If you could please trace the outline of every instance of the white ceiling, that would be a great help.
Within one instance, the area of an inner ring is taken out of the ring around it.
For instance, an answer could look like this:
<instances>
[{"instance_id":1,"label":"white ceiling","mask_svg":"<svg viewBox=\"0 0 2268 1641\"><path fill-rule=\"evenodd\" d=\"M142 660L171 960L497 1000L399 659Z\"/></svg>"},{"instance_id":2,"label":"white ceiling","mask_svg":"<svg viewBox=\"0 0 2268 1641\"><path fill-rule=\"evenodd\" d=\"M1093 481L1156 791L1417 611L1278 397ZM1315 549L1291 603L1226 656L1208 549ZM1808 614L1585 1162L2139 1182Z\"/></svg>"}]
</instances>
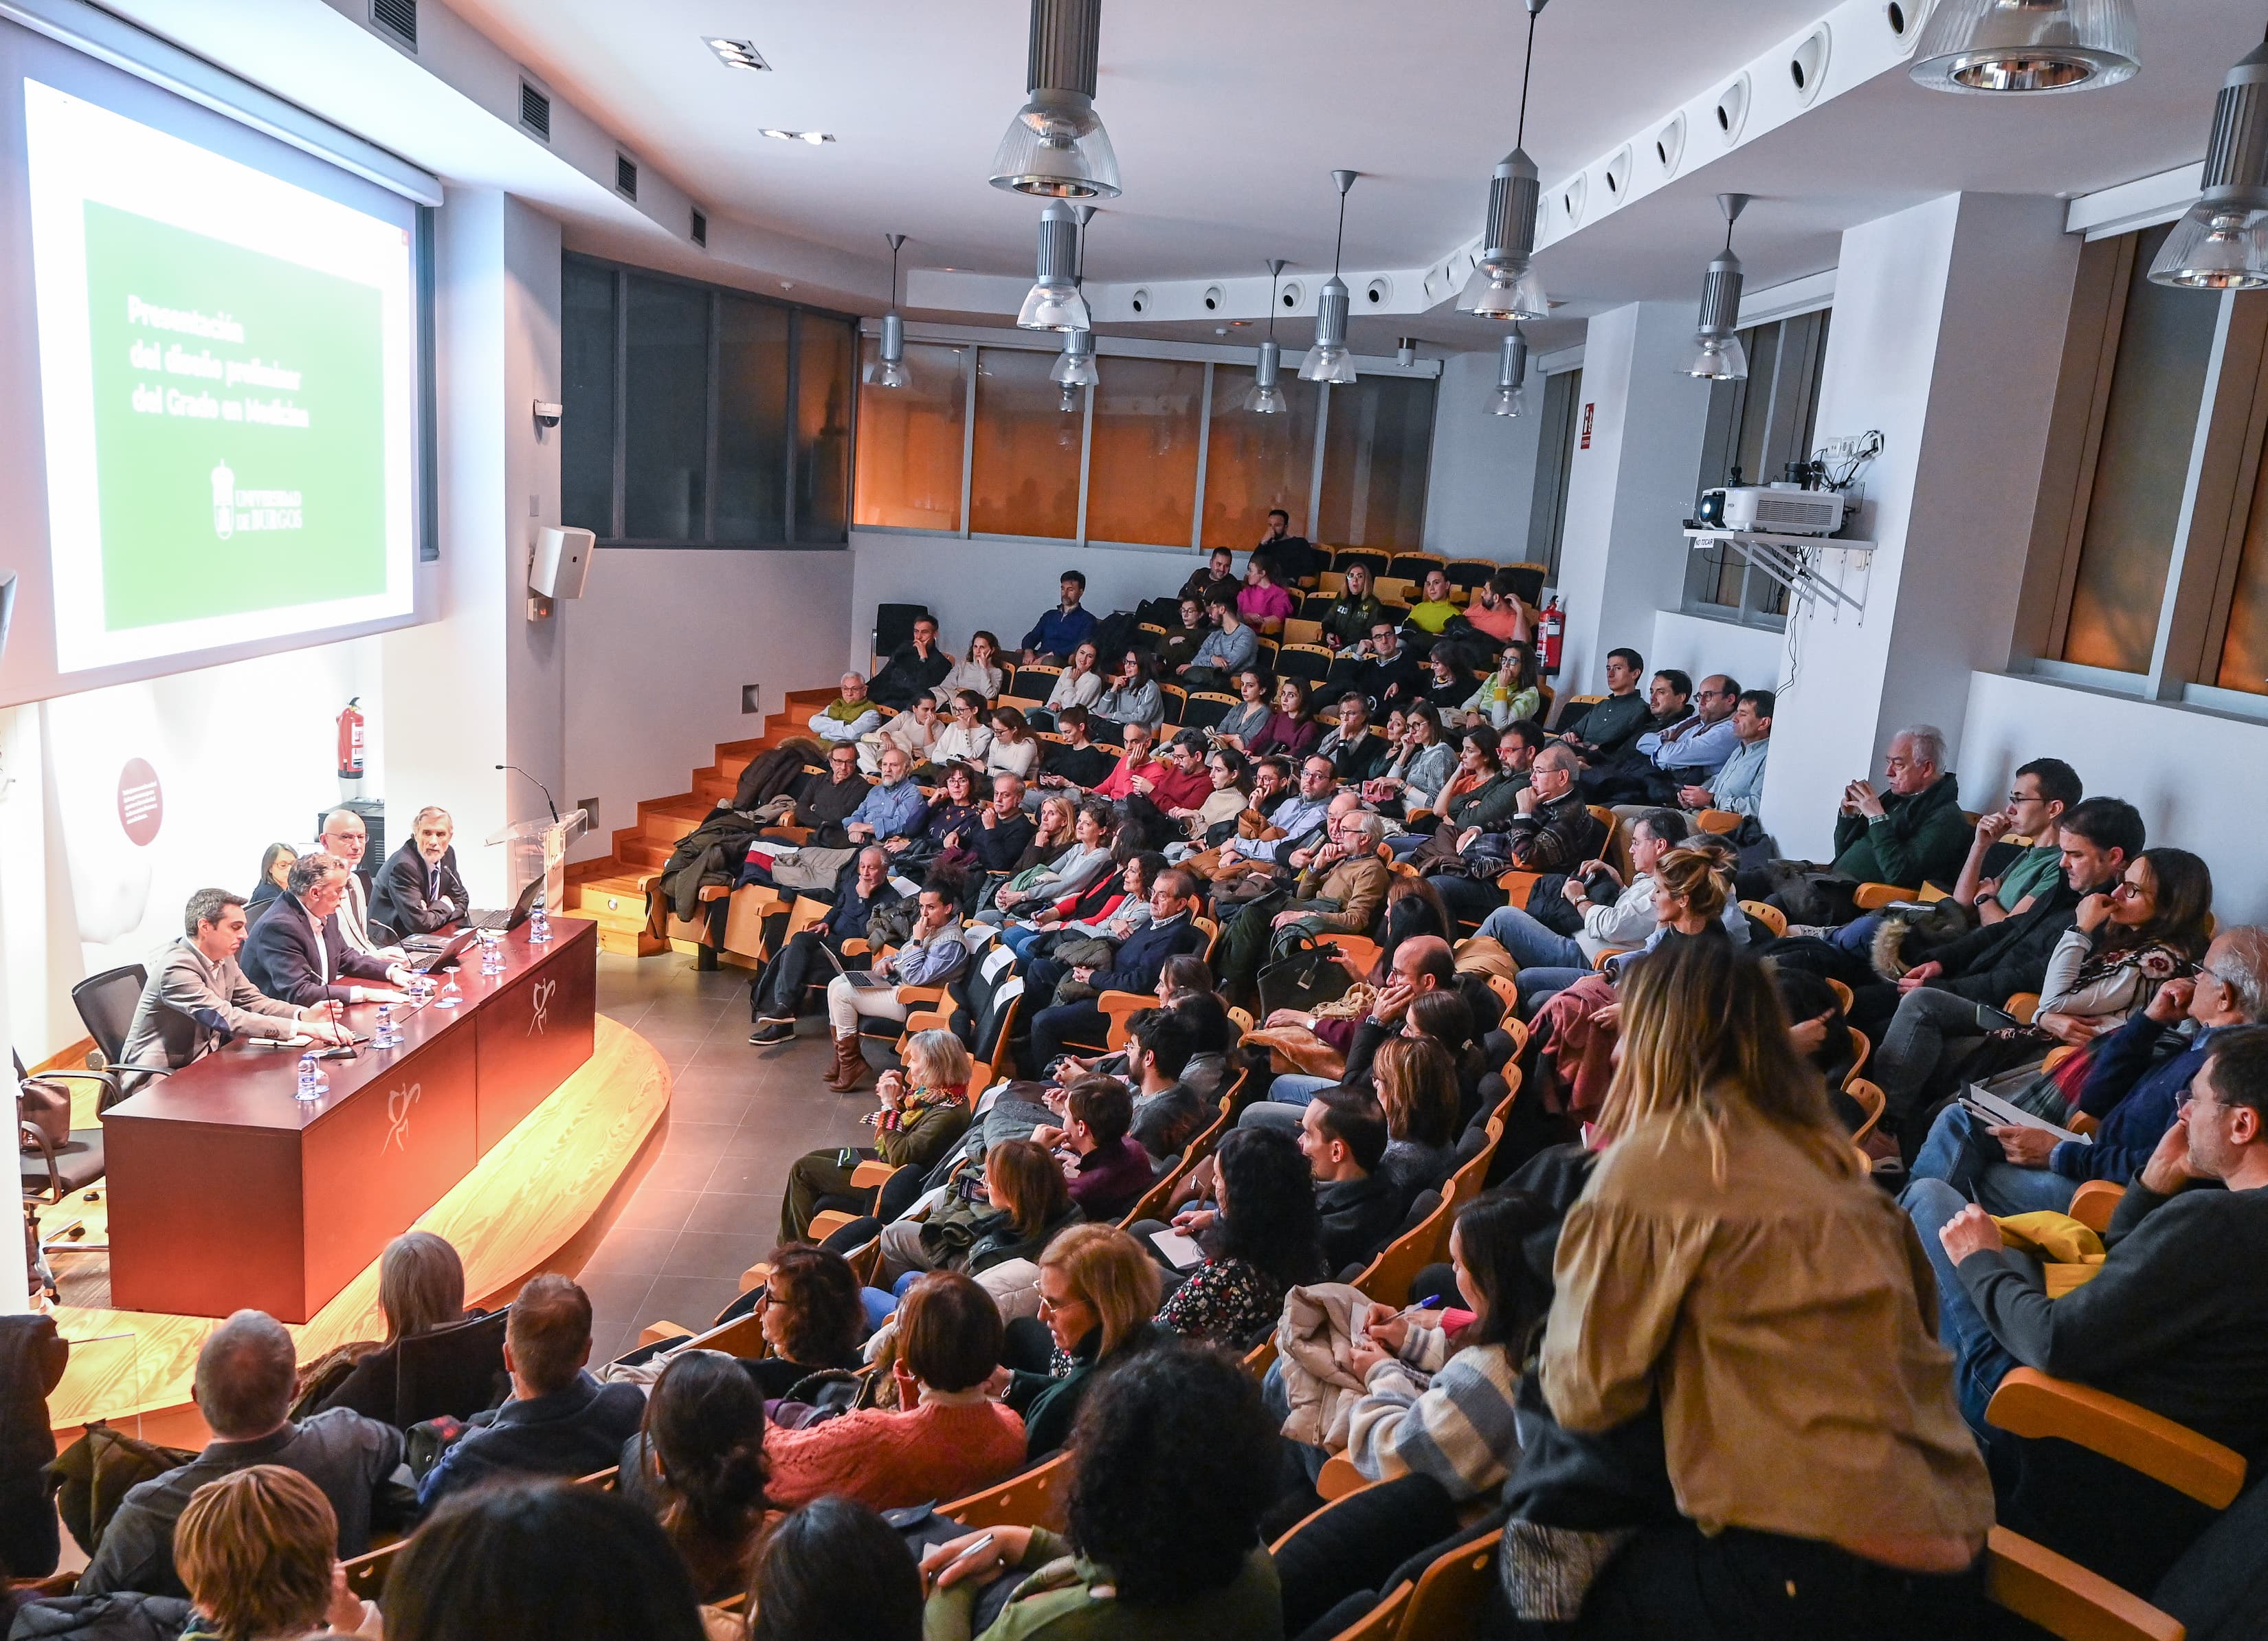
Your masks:
<instances>
[{"instance_id":1,"label":"white ceiling","mask_svg":"<svg viewBox=\"0 0 2268 1641\"><path fill-rule=\"evenodd\" d=\"M884 232L907 233L906 265L1028 277L1036 203L985 184L991 152L1023 93L1027 0L844 0L793 8L715 0L426 0L430 24L443 24L442 3L710 211L740 262L705 264L737 284L792 272L815 299L876 311L887 273ZM1404 270L1438 258L1479 231L1489 168L1513 143L1525 15L1518 0L1429 0L1422 11L1350 0L1105 0L1097 105L1113 136L1127 192L1096 218L1087 272L1099 282L1257 275L1270 255L1310 271L1330 263L1334 166L1363 172L1348 204L1347 267ZM2143 70L2106 92L2036 99L1959 98L1919 90L1896 69L1855 85L1589 224L1541 254L1548 288L1567 305L1533 333L1540 350L1577 342L1585 316L1631 299L1691 299L1722 227L1713 195L1733 189L1756 196L1738 232L1751 291L1833 267L1843 229L1950 190L2082 194L2197 160L2221 75L2261 37L2258 5L2233 0L2139 0ZM352 25L367 0L104 0L186 45L451 179L511 188L561 214L574 243L693 272L703 255ZM1805 27L1831 0L1561 0L1541 17L1527 143L1549 187ZM1382 352L1404 333L1446 350L1492 347L1501 330L1441 307L1420 315L1356 316L1355 345ZM774 66L769 74L725 68L702 43L708 33L749 39ZM830 130L839 140L821 147L762 138L763 125ZM1214 341L1211 321L1106 330ZM1294 318L1278 331L1288 347L1306 345L1313 322ZM1004 314L937 312L927 316L999 323Z\"/></svg>"}]
</instances>

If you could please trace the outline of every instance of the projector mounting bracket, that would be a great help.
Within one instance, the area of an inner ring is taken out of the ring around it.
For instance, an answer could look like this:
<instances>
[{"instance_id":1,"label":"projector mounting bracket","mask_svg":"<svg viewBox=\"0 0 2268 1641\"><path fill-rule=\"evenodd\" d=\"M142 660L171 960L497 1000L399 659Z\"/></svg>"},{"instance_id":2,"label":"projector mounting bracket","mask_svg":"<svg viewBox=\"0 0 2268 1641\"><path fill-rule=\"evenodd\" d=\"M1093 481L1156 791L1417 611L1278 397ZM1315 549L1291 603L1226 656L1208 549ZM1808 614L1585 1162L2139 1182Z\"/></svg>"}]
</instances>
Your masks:
<instances>
[{"instance_id":1,"label":"projector mounting bracket","mask_svg":"<svg viewBox=\"0 0 2268 1641\"><path fill-rule=\"evenodd\" d=\"M1786 589L1791 596L1808 607L1823 602L1835 614L1847 609L1863 618L1866 604L1865 571L1877 543L1834 537L1787 535L1737 529L1689 527L1683 531L1694 551L1724 544L1741 553L1749 565Z\"/></svg>"}]
</instances>

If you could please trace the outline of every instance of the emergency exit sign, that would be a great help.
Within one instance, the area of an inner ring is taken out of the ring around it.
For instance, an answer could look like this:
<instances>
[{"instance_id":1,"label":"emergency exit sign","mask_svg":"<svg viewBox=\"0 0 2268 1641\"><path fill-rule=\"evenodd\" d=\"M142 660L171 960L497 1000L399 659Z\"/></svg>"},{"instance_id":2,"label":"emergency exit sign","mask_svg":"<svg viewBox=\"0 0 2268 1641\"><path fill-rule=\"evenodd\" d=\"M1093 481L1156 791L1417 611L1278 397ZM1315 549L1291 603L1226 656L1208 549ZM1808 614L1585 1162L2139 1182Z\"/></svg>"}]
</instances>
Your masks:
<instances>
[{"instance_id":1,"label":"emergency exit sign","mask_svg":"<svg viewBox=\"0 0 2268 1641\"><path fill-rule=\"evenodd\" d=\"M1587 449L1592 447L1594 419L1595 406L1594 402L1585 403L1582 410L1580 440L1580 448Z\"/></svg>"}]
</instances>

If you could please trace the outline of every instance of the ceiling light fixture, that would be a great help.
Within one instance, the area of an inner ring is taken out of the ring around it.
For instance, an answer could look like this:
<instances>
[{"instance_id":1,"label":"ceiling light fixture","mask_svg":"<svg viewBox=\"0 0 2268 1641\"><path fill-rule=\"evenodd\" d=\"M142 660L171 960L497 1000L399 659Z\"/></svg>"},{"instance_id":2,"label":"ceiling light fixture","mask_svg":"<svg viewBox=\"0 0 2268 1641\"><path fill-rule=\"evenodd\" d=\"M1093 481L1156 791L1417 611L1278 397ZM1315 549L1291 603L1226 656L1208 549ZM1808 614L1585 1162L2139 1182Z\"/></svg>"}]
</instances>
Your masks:
<instances>
[{"instance_id":1,"label":"ceiling light fixture","mask_svg":"<svg viewBox=\"0 0 2268 1641\"><path fill-rule=\"evenodd\" d=\"M1922 32L1909 72L1915 82L1927 88L1953 92L1989 93L2052 92L2104 88L2131 78L2139 70L2137 25L2132 0L1939 0Z\"/></svg>"},{"instance_id":2,"label":"ceiling light fixture","mask_svg":"<svg viewBox=\"0 0 2268 1641\"><path fill-rule=\"evenodd\" d=\"M1693 377L1714 381L1745 379L1749 366L1737 334L1739 309L1743 281L1742 265L1731 249L1733 226L1750 199L1747 194L1729 193L1716 196L1727 225L1725 248L1707 264L1696 337L1697 351L1684 370Z\"/></svg>"},{"instance_id":3,"label":"ceiling light fixture","mask_svg":"<svg viewBox=\"0 0 2268 1641\"><path fill-rule=\"evenodd\" d=\"M762 128L759 134L766 137L784 141L798 141L814 145L831 144L836 140L833 134L818 131L799 131L776 128Z\"/></svg>"},{"instance_id":4,"label":"ceiling light fixture","mask_svg":"<svg viewBox=\"0 0 2268 1641\"><path fill-rule=\"evenodd\" d=\"M1035 282L1022 305L1015 323L1021 329L1062 331L1091 328L1091 312L1078 286L1076 273L1078 225L1071 205L1056 199L1044 207L1039 221Z\"/></svg>"},{"instance_id":5,"label":"ceiling light fixture","mask_svg":"<svg viewBox=\"0 0 2268 1641\"><path fill-rule=\"evenodd\" d=\"M1093 330L1084 326L1064 332L1063 353L1049 374L1064 388L1062 407L1067 413L1079 409L1078 389L1099 385ZM1071 207L1079 231L1079 248L1073 284L1083 294L1083 273L1086 233L1097 208L1088 203Z\"/></svg>"},{"instance_id":6,"label":"ceiling light fixture","mask_svg":"<svg viewBox=\"0 0 2268 1641\"><path fill-rule=\"evenodd\" d=\"M2230 70L2219 93L2203 171L2203 188L2198 201L2169 233L2147 276L2152 282L2183 288L2216 291L2257 289L2268 285L2268 43L2244 56Z\"/></svg>"},{"instance_id":7,"label":"ceiling light fixture","mask_svg":"<svg viewBox=\"0 0 2268 1641\"><path fill-rule=\"evenodd\" d=\"M770 67L750 41L720 38L704 37L704 43L725 66L757 71L769 71Z\"/></svg>"},{"instance_id":8,"label":"ceiling light fixture","mask_svg":"<svg viewBox=\"0 0 2268 1641\"><path fill-rule=\"evenodd\" d=\"M882 319L878 361L866 368L865 381L883 388L896 388L907 386L909 377L904 366L905 334L902 316L897 310L899 252L907 236L895 232L885 236L892 250L892 280L890 309Z\"/></svg>"},{"instance_id":9,"label":"ceiling light fixture","mask_svg":"<svg viewBox=\"0 0 2268 1641\"><path fill-rule=\"evenodd\" d=\"M1335 248L1333 274L1319 292L1315 340L1298 373L1302 380L1338 384L1352 383L1359 376L1347 346L1347 328L1350 307L1350 291L1339 275L1346 196L1359 174L1350 169L1338 169L1330 174L1339 194L1338 229Z\"/></svg>"},{"instance_id":10,"label":"ceiling light fixture","mask_svg":"<svg viewBox=\"0 0 2268 1641\"><path fill-rule=\"evenodd\" d=\"M1540 190L1538 169L1524 149L1524 125L1532 63L1535 19L1547 0L1526 0L1528 27L1514 149L1495 167L1490 188L1484 248L1479 260L1457 299L1458 309L1486 318L1506 320L1539 319L1547 316L1550 305L1533 261Z\"/></svg>"},{"instance_id":11,"label":"ceiling light fixture","mask_svg":"<svg viewBox=\"0 0 2268 1641\"><path fill-rule=\"evenodd\" d=\"M1032 0L1027 57L1027 101L1014 116L994 156L990 181L1001 189L1055 198L1090 199L1117 196L1122 191L1111 141L1092 104L1097 83L1101 0Z\"/></svg>"},{"instance_id":12,"label":"ceiling light fixture","mask_svg":"<svg viewBox=\"0 0 2268 1641\"><path fill-rule=\"evenodd\" d=\"M1256 414L1280 414L1287 410L1286 399L1278 383L1281 349L1272 335L1278 307L1278 285L1287 260L1275 257L1267 262L1271 277L1269 333L1258 349L1254 382L1242 397L1243 409Z\"/></svg>"},{"instance_id":13,"label":"ceiling light fixture","mask_svg":"<svg viewBox=\"0 0 2268 1641\"><path fill-rule=\"evenodd\" d=\"M1487 407L1491 415L1515 418L1522 414L1526 406L1524 381L1529 346L1521 324L1515 320L1500 345L1498 385Z\"/></svg>"}]
</instances>

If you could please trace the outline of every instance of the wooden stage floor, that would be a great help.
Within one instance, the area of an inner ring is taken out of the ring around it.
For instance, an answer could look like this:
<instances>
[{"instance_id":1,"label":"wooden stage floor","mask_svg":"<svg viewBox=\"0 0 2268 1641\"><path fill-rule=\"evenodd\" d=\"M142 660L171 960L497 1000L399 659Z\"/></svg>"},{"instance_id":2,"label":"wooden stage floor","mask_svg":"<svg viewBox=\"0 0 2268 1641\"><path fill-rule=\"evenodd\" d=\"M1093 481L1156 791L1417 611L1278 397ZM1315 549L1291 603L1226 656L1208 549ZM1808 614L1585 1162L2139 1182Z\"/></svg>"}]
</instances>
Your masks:
<instances>
[{"instance_id":1,"label":"wooden stage floor","mask_svg":"<svg viewBox=\"0 0 2268 1641\"><path fill-rule=\"evenodd\" d=\"M469 1300L508 1297L527 1275L546 1268L574 1272L595 1237L587 1235L644 1156L670 1104L673 1077L660 1053L637 1032L600 1013L595 1019L594 1054L410 1228L430 1230L451 1240L464 1258ZM73 1344L70 1366L48 1408L60 1438L92 1418L142 1426L151 1438L193 1447L203 1439L188 1394L195 1355L215 1323L211 1319L108 1309L107 1260L103 1255L58 1253L54 1259L64 1299L55 1311L60 1330ZM381 1336L375 1260L306 1324L291 1327L304 1363L344 1342ZM74 1198L44 1210L43 1219L82 1219L94 1241L104 1232L107 1196L92 1205Z\"/></svg>"}]
</instances>

